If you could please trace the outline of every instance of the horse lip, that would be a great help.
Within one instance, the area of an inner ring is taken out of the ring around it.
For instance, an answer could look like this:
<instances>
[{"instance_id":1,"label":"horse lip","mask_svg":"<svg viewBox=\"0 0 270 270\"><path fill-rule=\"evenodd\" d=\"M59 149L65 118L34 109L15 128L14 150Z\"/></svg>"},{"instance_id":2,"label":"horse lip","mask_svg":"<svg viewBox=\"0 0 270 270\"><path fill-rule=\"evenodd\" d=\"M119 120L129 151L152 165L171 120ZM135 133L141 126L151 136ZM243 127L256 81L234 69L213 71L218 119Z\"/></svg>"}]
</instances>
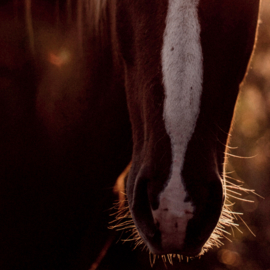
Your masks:
<instances>
[{"instance_id":1,"label":"horse lip","mask_svg":"<svg viewBox=\"0 0 270 270\"><path fill-rule=\"evenodd\" d=\"M198 256L201 252L201 247L195 248L186 248L184 247L180 249L171 249L163 250L163 249L156 246L151 245L150 251L154 254L159 255L176 254L177 254L190 257L194 257Z\"/></svg>"},{"instance_id":2,"label":"horse lip","mask_svg":"<svg viewBox=\"0 0 270 270\"><path fill-rule=\"evenodd\" d=\"M177 254L189 257L194 257L198 256L201 252L202 247L201 246L197 247L191 246L193 247L188 246L187 247L185 243L181 246L183 247L175 248L168 248L164 249L162 246L161 241L161 235L159 230L158 229L154 231L152 231L151 236L149 232L148 231L147 235L143 234L142 238L147 241L144 242L148 243L147 245L151 253L158 255Z\"/></svg>"}]
</instances>

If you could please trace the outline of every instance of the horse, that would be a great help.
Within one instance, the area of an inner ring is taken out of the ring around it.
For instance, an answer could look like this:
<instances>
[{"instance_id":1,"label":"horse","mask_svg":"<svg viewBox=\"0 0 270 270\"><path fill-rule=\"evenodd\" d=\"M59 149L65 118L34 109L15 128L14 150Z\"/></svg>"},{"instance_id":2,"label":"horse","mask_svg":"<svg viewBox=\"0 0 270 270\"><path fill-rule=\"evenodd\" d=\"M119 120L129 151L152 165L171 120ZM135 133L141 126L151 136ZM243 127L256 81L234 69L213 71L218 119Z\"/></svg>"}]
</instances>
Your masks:
<instances>
[{"instance_id":1,"label":"horse","mask_svg":"<svg viewBox=\"0 0 270 270\"><path fill-rule=\"evenodd\" d=\"M50 73L45 65L35 63L46 59L37 53L39 45L48 44L36 33L37 25L28 11L38 2L25 0L25 21L29 53L39 71L46 75L44 80L37 80L38 94L34 95L36 119L41 120L41 128L45 127L52 141L49 158L60 152L54 160L55 169L48 170L50 176L57 172L53 179L66 177L72 172L72 178L89 178L82 202L75 196L75 202L85 210L82 218L75 223L84 233L97 213L96 202L110 193L101 195L102 185L109 190L117 176L132 159L132 164L127 176L126 191L130 214L140 237L152 253L158 255L175 254L193 257L202 254L212 245L218 245L224 219L228 216L225 204L228 186L225 181L224 166L230 128L240 84L243 80L255 43L260 1L230 0L164 0L160 1L128 0L105 0L51 1L56 8L53 18L60 27L55 36L76 37L75 52L78 56L76 64L83 70L76 82L83 81L82 89L89 90L76 97L75 109L79 108L79 114L65 117L62 112L70 113L69 100L60 107L60 113L56 111L55 90L50 84L55 78L55 70ZM46 61L63 71L68 62L70 49L64 51L60 45L56 51L53 47ZM94 228L89 233L86 242L92 239L98 227L102 219L98 219ZM72 26L76 17L75 29L71 26L66 29L61 22L67 18ZM66 269L81 269L77 264L69 265L65 259ZM66 152L70 154L67 159L72 162L56 162L65 156ZM59 169L63 164L71 166L74 170ZM38 164L44 171L46 167L43 161ZM95 249L88 247L94 254L88 262L96 256ZM66 133L71 131L69 138L62 141ZM75 248L68 252L64 250L63 254L73 254ZM51 100L46 101L47 90L51 96ZM75 237L77 241L83 239L81 234ZM83 229L78 225L87 220ZM94 209L90 217L85 216L91 212L88 208ZM85 174L86 165L85 160L90 164ZM70 69L68 75L73 75L74 69ZM132 139L132 157L129 146ZM43 129L38 135L44 136ZM229 215L227 223L232 223ZM47 165L52 163L45 158ZM37 143L43 149L44 144ZM214 230L215 237L210 237ZM74 194L69 190L66 194Z\"/></svg>"},{"instance_id":2,"label":"horse","mask_svg":"<svg viewBox=\"0 0 270 270\"><path fill-rule=\"evenodd\" d=\"M107 1L107 7L110 11L107 18L111 26L116 53L122 60L123 71L125 75L125 87L130 118L132 126L133 142L132 165L128 175L126 190L129 207L133 221L140 237L152 253L157 255L172 254L179 254L192 257L202 254L212 245L218 245L220 235L228 213L225 206L227 191L224 170L226 148L240 83L243 81L255 43L260 1L253 0L248 3L242 0L234 1L177 0L161 1L115 1ZM230 217L228 223L232 223Z\"/></svg>"}]
</instances>

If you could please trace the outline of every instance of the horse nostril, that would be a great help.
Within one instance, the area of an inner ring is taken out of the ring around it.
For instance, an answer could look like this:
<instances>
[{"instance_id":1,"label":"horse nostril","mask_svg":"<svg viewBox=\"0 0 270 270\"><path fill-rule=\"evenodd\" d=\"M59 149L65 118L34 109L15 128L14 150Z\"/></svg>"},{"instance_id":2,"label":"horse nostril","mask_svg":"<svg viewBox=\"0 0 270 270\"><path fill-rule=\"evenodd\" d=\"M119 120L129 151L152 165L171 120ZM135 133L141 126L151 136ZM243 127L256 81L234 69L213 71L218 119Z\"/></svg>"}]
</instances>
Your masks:
<instances>
[{"instance_id":1,"label":"horse nostril","mask_svg":"<svg viewBox=\"0 0 270 270\"><path fill-rule=\"evenodd\" d=\"M190 210L185 210L185 214L188 215L189 214L193 215L193 212L189 211Z\"/></svg>"}]
</instances>

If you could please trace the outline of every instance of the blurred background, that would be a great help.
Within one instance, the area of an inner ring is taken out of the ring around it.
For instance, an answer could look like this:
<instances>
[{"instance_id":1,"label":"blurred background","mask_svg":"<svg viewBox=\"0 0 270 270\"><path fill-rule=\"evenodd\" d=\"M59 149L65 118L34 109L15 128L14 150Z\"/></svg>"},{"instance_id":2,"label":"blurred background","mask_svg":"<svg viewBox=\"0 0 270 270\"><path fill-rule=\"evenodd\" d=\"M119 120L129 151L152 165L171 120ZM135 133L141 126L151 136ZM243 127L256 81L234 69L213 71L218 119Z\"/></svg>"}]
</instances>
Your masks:
<instances>
[{"instance_id":1,"label":"blurred background","mask_svg":"<svg viewBox=\"0 0 270 270\"><path fill-rule=\"evenodd\" d=\"M231 237L232 242L225 240L225 246L216 252L217 259L222 263L222 268L218 267L214 269L253 269L261 270L270 269L270 1L263 0L262 3L257 46L254 53L247 76L241 88L235 111L234 123L231 134L230 151L235 156L230 156L228 160L227 171L231 177L244 182L244 187L253 189L265 199L263 199L253 194L246 194L242 195L243 199L254 201L254 203L246 202L238 200L234 207L234 211L244 213L242 217L256 236L255 238L243 223L239 220L241 233L234 229L235 236Z\"/></svg>"}]
</instances>

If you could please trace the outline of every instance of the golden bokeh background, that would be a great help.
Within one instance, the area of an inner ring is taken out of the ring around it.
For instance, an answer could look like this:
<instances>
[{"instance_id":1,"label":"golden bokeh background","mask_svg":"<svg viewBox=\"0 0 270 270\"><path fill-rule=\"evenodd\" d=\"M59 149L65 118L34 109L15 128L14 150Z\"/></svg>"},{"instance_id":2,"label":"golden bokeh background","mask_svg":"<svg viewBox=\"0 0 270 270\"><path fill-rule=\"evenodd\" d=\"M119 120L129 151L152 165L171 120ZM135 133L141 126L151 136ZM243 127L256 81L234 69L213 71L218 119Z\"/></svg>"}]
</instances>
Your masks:
<instances>
[{"instance_id":1,"label":"golden bokeh background","mask_svg":"<svg viewBox=\"0 0 270 270\"><path fill-rule=\"evenodd\" d=\"M260 196L251 193L240 196L246 200L253 201L253 203L239 200L235 200L234 211L244 213L241 216L247 225L238 219L240 232L234 229L231 238L232 242L225 240L225 245L217 253L217 258L222 265L212 269L230 269L263 270L270 269L270 158L270 0L262 0L258 37L258 40L246 79L242 85L235 111L234 122L231 132L230 153L236 156L228 157L227 171L231 177L244 182L243 186L256 191ZM254 232L256 237L252 235L247 226Z\"/></svg>"}]
</instances>

